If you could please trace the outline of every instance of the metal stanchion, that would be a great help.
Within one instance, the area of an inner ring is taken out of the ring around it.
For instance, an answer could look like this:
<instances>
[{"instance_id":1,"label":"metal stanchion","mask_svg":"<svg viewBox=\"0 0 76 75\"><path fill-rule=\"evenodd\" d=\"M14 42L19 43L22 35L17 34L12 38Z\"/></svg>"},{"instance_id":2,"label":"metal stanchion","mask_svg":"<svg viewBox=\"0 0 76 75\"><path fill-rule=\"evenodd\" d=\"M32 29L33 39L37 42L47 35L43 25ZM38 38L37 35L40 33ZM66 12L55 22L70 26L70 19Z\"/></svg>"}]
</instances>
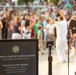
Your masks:
<instances>
[{"instance_id":1,"label":"metal stanchion","mask_svg":"<svg viewBox=\"0 0 76 75\"><path fill-rule=\"evenodd\" d=\"M51 51L52 45L50 43L48 47L49 47L48 59L48 66L49 70L48 71L48 75L52 75L52 60Z\"/></svg>"}]
</instances>

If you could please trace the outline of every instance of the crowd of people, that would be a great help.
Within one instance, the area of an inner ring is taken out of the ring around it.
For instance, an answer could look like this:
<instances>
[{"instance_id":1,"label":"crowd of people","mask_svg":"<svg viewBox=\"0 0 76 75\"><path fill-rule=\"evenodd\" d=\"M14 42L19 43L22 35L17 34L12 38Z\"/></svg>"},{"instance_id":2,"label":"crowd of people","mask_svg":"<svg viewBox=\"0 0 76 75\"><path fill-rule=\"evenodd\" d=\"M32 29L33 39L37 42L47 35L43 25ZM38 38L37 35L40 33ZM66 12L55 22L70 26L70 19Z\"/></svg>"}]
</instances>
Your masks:
<instances>
[{"instance_id":1,"label":"crowd of people","mask_svg":"<svg viewBox=\"0 0 76 75\"><path fill-rule=\"evenodd\" d=\"M0 40L3 40L8 39L6 40L13 39L38 39L38 47L42 55L44 55L44 54L43 50L48 47L49 44L53 44L51 45L55 48L56 46L56 49L59 61L64 62L66 62L67 59L66 58L65 53L68 49L67 41L70 40L69 44L70 48L74 48L75 52L76 50L76 24L75 26L76 22L76 14L75 10L76 10L73 5L71 5L68 1L67 3L62 6L61 4L59 7L59 9L55 8L55 7L52 2L48 8L46 3L44 7L45 8L39 9L41 8L33 9L27 8L23 10L19 10L14 8L0 9L1 10L0 13ZM75 3L74 4L75 6Z\"/></svg>"}]
</instances>

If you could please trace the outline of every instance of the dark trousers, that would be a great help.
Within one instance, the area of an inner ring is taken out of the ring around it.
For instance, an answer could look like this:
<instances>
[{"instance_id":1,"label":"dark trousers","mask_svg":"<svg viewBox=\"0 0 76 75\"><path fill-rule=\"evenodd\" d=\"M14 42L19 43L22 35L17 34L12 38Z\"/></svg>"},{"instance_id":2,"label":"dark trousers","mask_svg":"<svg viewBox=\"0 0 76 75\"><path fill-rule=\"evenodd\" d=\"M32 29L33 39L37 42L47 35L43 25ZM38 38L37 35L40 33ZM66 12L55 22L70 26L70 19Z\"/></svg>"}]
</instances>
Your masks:
<instances>
[{"instance_id":1,"label":"dark trousers","mask_svg":"<svg viewBox=\"0 0 76 75\"><path fill-rule=\"evenodd\" d=\"M54 45L54 41L47 41L46 45L46 49L49 45L49 44Z\"/></svg>"}]
</instances>

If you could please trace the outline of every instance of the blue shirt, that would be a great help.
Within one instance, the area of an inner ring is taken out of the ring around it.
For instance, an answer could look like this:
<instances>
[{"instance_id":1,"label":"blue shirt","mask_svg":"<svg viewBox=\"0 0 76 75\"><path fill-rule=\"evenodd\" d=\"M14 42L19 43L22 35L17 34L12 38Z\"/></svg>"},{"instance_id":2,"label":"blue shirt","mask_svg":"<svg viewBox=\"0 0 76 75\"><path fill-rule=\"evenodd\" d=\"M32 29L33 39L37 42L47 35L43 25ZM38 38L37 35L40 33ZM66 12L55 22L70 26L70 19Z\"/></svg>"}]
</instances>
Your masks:
<instances>
[{"instance_id":1,"label":"blue shirt","mask_svg":"<svg viewBox=\"0 0 76 75\"><path fill-rule=\"evenodd\" d=\"M61 0L65 3L67 3L69 1L67 0Z\"/></svg>"},{"instance_id":2,"label":"blue shirt","mask_svg":"<svg viewBox=\"0 0 76 75\"><path fill-rule=\"evenodd\" d=\"M21 26L21 24L22 23L18 22L18 26L16 26L15 24L13 33L20 33L20 31L18 29L19 26Z\"/></svg>"}]
</instances>

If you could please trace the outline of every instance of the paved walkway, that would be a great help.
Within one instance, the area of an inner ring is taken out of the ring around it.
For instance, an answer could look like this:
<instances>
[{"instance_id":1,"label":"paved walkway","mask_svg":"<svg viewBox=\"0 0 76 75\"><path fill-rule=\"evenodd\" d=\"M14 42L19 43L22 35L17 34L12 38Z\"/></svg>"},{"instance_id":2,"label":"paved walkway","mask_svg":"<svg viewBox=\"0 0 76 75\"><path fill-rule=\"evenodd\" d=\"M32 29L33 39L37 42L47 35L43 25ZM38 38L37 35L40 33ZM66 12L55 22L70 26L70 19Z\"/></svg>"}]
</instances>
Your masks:
<instances>
[{"instance_id":1,"label":"paved walkway","mask_svg":"<svg viewBox=\"0 0 76 75\"><path fill-rule=\"evenodd\" d=\"M66 63L62 63L58 62L57 55L55 50L52 50L53 63L52 61L53 67L52 65L53 69L53 74L51 75L68 75L68 65L67 61ZM39 75L48 75L48 49L44 51L45 53L46 54L42 56L42 54L41 56L39 52ZM76 75L74 74L76 71L76 55L72 56L70 54L70 70L69 68L70 74L69 75Z\"/></svg>"}]
</instances>

